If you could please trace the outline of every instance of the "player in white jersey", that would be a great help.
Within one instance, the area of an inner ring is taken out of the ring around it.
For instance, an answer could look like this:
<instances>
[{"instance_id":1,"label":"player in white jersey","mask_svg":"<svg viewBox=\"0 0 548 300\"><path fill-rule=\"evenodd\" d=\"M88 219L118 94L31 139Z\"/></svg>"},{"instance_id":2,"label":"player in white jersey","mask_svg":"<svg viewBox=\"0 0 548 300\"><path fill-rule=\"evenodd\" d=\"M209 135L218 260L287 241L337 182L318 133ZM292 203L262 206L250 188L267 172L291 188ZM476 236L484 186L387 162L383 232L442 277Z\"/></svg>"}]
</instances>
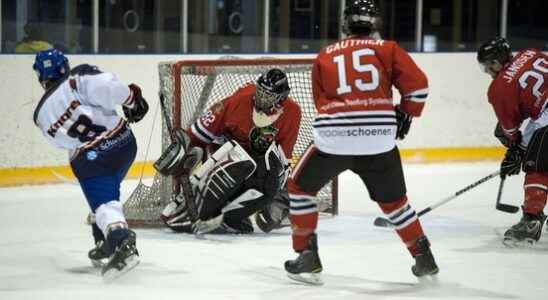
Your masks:
<instances>
[{"instance_id":1,"label":"player in white jersey","mask_svg":"<svg viewBox=\"0 0 548 300\"><path fill-rule=\"evenodd\" d=\"M101 72L97 67L85 64L71 69L67 58L59 50L51 49L37 53L33 67L45 92L34 112L34 121L48 141L56 147L68 150L72 170L78 180L95 219L92 227L96 245L88 254L94 265L102 267L102 275L106 278L113 278L128 271L137 265L139 261L134 232L128 228L119 199L120 195L120 184L135 158L137 148L135 139L127 123L140 121L148 111L148 105L142 96L140 88L135 83L128 86L119 81L114 74ZM127 121L116 114L115 107L122 105Z\"/></svg>"}]
</instances>

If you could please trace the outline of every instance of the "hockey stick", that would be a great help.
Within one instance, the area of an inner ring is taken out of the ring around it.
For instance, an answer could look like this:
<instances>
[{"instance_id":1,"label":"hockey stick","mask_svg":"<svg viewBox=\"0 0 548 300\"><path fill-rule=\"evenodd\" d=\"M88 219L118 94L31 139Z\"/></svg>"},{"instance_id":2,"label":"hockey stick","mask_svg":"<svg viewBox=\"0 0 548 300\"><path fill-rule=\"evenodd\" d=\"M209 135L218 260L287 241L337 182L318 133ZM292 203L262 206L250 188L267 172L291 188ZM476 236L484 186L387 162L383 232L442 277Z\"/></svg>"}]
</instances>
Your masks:
<instances>
[{"instance_id":1,"label":"hockey stick","mask_svg":"<svg viewBox=\"0 0 548 300\"><path fill-rule=\"evenodd\" d=\"M490 174L469 185L462 189L456 192L452 195L445 198L433 204L417 213L418 218L419 217L444 204L456 198L462 194L493 178L497 177L500 173L500 170ZM374 225L380 227L394 227L394 225L389 219L381 217L377 217L374 221Z\"/></svg>"},{"instance_id":2,"label":"hockey stick","mask_svg":"<svg viewBox=\"0 0 548 300\"><path fill-rule=\"evenodd\" d=\"M185 172L173 180L178 184L179 184L182 190L188 209L189 216L192 222L198 221L198 215L196 206L194 200L194 194L192 191L192 187L189 178L189 173ZM167 109L165 105L165 96L160 92L159 98L162 111L164 119L172 143L176 142L174 134L175 135ZM181 204L175 198L174 201L179 205Z\"/></svg>"},{"instance_id":3,"label":"hockey stick","mask_svg":"<svg viewBox=\"0 0 548 300\"><path fill-rule=\"evenodd\" d=\"M500 203L504 184L506 177L501 177L501 179L498 190L496 201L496 209L507 213L516 213L519 211L519 207L507 204Z\"/></svg>"}]
</instances>

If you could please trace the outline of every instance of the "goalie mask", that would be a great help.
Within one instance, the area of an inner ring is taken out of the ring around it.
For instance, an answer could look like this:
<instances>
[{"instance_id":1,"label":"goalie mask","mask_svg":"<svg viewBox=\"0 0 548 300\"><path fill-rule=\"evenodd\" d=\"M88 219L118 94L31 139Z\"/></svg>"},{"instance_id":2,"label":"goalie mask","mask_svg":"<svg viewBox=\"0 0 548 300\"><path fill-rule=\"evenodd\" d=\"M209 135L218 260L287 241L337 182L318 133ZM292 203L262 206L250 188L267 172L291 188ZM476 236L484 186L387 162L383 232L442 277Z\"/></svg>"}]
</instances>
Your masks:
<instances>
[{"instance_id":1,"label":"goalie mask","mask_svg":"<svg viewBox=\"0 0 548 300\"><path fill-rule=\"evenodd\" d=\"M256 90L254 98L254 103L253 120L256 126L261 127L267 126L273 123L282 113L281 105L282 101L286 99L289 94L290 90L287 77L285 73L279 69L274 69L269 70L266 74L261 75L256 82Z\"/></svg>"}]
</instances>

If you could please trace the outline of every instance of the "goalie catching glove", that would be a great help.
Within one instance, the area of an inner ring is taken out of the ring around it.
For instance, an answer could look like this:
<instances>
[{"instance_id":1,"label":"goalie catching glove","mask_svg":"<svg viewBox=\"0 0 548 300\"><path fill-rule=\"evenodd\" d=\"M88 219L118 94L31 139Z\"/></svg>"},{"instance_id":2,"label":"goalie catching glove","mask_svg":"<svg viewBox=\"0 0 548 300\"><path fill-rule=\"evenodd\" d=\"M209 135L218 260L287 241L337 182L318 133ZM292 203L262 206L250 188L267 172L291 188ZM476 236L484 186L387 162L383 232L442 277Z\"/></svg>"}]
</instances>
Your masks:
<instances>
[{"instance_id":1,"label":"goalie catching glove","mask_svg":"<svg viewBox=\"0 0 548 300\"><path fill-rule=\"evenodd\" d=\"M165 176L180 176L184 174L189 174L194 167L203 159L203 149L199 147L194 147L190 148L190 138L184 130L180 129L176 129L173 133L174 137L174 141L170 144L153 166L158 172Z\"/></svg>"}]
</instances>

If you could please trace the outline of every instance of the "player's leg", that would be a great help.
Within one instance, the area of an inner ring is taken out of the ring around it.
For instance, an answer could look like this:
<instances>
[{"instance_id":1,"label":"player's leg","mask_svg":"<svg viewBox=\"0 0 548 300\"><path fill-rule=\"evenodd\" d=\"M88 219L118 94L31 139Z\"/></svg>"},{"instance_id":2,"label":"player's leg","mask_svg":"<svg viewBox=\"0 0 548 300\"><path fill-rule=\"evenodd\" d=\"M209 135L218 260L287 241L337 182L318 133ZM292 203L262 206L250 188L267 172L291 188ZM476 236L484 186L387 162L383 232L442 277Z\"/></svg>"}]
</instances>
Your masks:
<instances>
[{"instance_id":1,"label":"player's leg","mask_svg":"<svg viewBox=\"0 0 548 300\"><path fill-rule=\"evenodd\" d=\"M71 163L72 168L79 182L90 207L95 216L96 227L102 232L105 239L105 250L109 257L107 264L103 266L102 274L106 277L114 277L127 271L138 264L138 254L135 244L135 234L128 227L122 209L122 205L119 200L120 196L120 184L136 156L136 144L134 136L128 128L114 137L93 148L83 150Z\"/></svg>"},{"instance_id":2,"label":"player's leg","mask_svg":"<svg viewBox=\"0 0 548 300\"><path fill-rule=\"evenodd\" d=\"M107 262L109 255L103 232L100 230L95 221L95 215L90 213L88 217L88 222L92 229L92 234L94 238L95 247L88 251L88 256L92 263L93 267L102 267ZM92 216L93 220L89 220L90 216Z\"/></svg>"},{"instance_id":3,"label":"player's leg","mask_svg":"<svg viewBox=\"0 0 548 300\"><path fill-rule=\"evenodd\" d=\"M377 202L381 209L395 226L395 230L408 249L410 253L415 259L416 263L412 268L413 274L417 276L436 274L438 269L430 249L430 244L424 233L416 213L408 201L406 194L406 187L398 147L388 152L380 154L367 156L356 156L352 170L359 175L365 184L369 192L371 199Z\"/></svg>"},{"instance_id":4,"label":"player's leg","mask_svg":"<svg viewBox=\"0 0 548 300\"><path fill-rule=\"evenodd\" d=\"M351 158L340 156L326 154L321 152L312 144L304 153L295 167L288 181L288 190L290 201L290 214L289 218L293 229L292 235L293 249L299 254L297 258L293 260L289 260L285 262L285 269L288 273L289 277L295 280L313 284L322 284L321 280L319 276L323 268L318 253L317 236L315 232L318 220L318 209L315 197L318 191L331 179L350 167Z\"/></svg>"},{"instance_id":5,"label":"player's leg","mask_svg":"<svg viewBox=\"0 0 548 300\"><path fill-rule=\"evenodd\" d=\"M546 205L548 194L548 172L528 172L525 177L524 192L524 197L525 199L522 206L523 214L520 221L505 232L503 243L509 246L531 245L537 242L540 238L544 222L547 219L543 212L544 208Z\"/></svg>"},{"instance_id":6,"label":"player's leg","mask_svg":"<svg viewBox=\"0 0 548 300\"><path fill-rule=\"evenodd\" d=\"M548 109L536 120L528 123L523 132L522 144L527 145L527 150L524 158L523 169L526 173L524 187L523 215L520 221L505 232L503 243L508 246L525 245L531 245L538 241L541 235L543 225L546 218L543 212L547 200L548 190Z\"/></svg>"}]
</instances>

